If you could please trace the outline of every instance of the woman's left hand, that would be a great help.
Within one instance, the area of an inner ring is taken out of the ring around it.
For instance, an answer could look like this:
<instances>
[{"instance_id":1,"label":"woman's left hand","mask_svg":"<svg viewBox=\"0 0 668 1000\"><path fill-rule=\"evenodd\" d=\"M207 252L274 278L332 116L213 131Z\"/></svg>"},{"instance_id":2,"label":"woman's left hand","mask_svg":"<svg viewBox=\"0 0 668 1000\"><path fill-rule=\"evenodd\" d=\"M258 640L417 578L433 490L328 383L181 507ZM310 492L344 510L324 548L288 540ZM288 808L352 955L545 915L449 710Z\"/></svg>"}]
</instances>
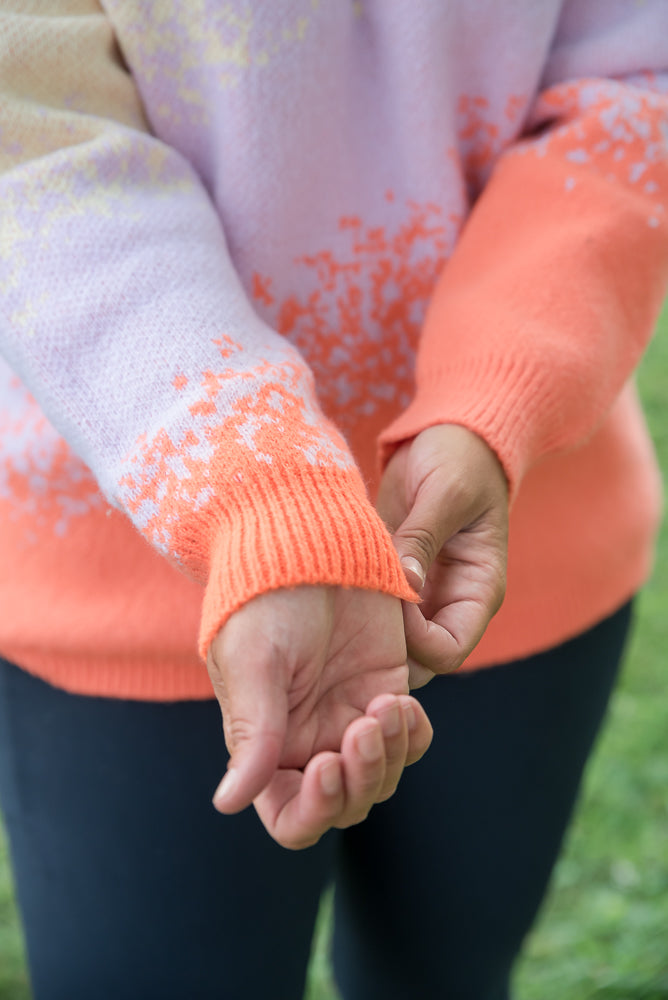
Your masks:
<instances>
[{"instance_id":1,"label":"woman's left hand","mask_svg":"<svg viewBox=\"0 0 668 1000\"><path fill-rule=\"evenodd\" d=\"M505 592L508 525L508 490L506 477L497 456L479 436L460 425L442 424L427 429L397 449L386 469L379 490L377 509L389 527L409 583L422 595L421 605L404 603L403 608L411 687L423 686L435 675L456 670L480 640L490 620L501 605Z\"/></svg>"}]
</instances>

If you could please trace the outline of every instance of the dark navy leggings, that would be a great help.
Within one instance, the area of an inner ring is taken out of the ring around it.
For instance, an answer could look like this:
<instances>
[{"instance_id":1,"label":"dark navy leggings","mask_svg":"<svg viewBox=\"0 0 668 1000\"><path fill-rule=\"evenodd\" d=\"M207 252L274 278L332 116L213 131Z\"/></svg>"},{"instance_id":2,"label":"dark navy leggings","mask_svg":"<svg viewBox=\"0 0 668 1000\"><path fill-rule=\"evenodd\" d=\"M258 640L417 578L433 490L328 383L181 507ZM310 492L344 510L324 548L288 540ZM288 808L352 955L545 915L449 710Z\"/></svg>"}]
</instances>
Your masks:
<instances>
[{"instance_id":1,"label":"dark navy leggings","mask_svg":"<svg viewBox=\"0 0 668 1000\"><path fill-rule=\"evenodd\" d=\"M73 696L53 688L0 660L0 791L27 945L35 1000L300 1000L320 893L333 878L336 882L335 972L344 1000L507 1000L512 965L542 898L575 800L583 768L602 719L618 666L631 615L629 605L589 632L549 652L494 669L436 679L420 693L436 731L428 756L406 772L397 794L356 829L328 834L313 848L295 854L273 844L250 810L229 819L216 814L209 801L226 763L218 706L212 702L153 704Z\"/></svg>"}]
</instances>

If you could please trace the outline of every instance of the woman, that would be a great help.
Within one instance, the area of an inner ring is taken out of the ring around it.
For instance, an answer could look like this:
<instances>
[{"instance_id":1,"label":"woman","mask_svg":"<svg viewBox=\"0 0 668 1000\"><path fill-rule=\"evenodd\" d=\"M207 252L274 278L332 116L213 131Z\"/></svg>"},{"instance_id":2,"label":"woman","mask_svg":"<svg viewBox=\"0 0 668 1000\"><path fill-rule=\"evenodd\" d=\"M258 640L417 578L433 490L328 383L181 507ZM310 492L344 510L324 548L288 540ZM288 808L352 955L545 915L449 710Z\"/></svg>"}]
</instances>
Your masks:
<instances>
[{"instance_id":1,"label":"woman","mask_svg":"<svg viewBox=\"0 0 668 1000\"><path fill-rule=\"evenodd\" d=\"M621 654L631 598L648 573L660 506L655 463L629 378L659 314L668 274L665 4L608 2L334 2L151 4L59 0L5 5L2 16L3 146L3 478L1 482L3 798L36 996L299 996L320 888L337 876L337 974L345 997L506 997L512 963L542 895ZM221 706L230 761L214 800L221 813L235 813L251 803L278 844L307 851L291 855L273 844L249 814L225 820L209 809L206 791L224 764L213 692ZM407 689L462 666L465 672L430 683L423 697L437 734L426 760L402 778L398 793L357 827L373 803L385 800L431 739L427 715Z\"/></svg>"}]
</instances>

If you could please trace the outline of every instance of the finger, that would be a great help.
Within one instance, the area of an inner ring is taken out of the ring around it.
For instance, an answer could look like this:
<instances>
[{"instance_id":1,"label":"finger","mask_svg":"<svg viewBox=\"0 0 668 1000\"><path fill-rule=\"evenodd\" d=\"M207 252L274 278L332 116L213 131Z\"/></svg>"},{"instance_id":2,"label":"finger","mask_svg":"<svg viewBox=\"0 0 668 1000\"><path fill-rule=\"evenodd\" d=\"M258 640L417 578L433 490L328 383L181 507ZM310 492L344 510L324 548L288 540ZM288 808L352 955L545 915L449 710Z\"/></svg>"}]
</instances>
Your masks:
<instances>
[{"instance_id":1,"label":"finger","mask_svg":"<svg viewBox=\"0 0 668 1000\"><path fill-rule=\"evenodd\" d=\"M407 468L410 455L410 443L406 442L399 447L390 460L380 482L376 499L376 508L392 535L405 518L410 508L412 499L407 493Z\"/></svg>"},{"instance_id":2,"label":"finger","mask_svg":"<svg viewBox=\"0 0 668 1000\"><path fill-rule=\"evenodd\" d=\"M342 815L345 805L345 794L342 759L340 754L325 750L311 759L303 772L296 770L278 770L269 784L256 799L254 804L259 817L268 832L280 845L292 850L300 850L316 843L327 830L333 827Z\"/></svg>"},{"instance_id":3,"label":"finger","mask_svg":"<svg viewBox=\"0 0 668 1000\"><path fill-rule=\"evenodd\" d=\"M374 699L367 708L366 715L376 717L380 724L384 742L385 756L385 776L377 800L379 802L388 799L395 791L406 763L408 748L408 732L406 714L398 697L386 694Z\"/></svg>"},{"instance_id":4,"label":"finger","mask_svg":"<svg viewBox=\"0 0 668 1000\"><path fill-rule=\"evenodd\" d=\"M467 529L487 514L502 535L506 528L508 496L506 476L497 456L481 437L466 428L454 425L441 425L424 430L413 442L406 459L409 478L414 482L409 512L392 537L409 582L418 589L423 585L430 567L448 540L461 531Z\"/></svg>"},{"instance_id":5,"label":"finger","mask_svg":"<svg viewBox=\"0 0 668 1000\"><path fill-rule=\"evenodd\" d=\"M418 593L422 592L430 568L449 539L465 526L469 513L470 497L462 491L462 495L456 496L452 487L438 470L422 483L416 494L410 510L393 535L393 542L408 582Z\"/></svg>"},{"instance_id":6,"label":"finger","mask_svg":"<svg viewBox=\"0 0 668 1000\"><path fill-rule=\"evenodd\" d=\"M328 751L315 755L302 773L296 770L278 770L269 784L256 799L254 804L260 818L268 832L278 843L289 849L298 850L313 845L329 828L350 826L364 819L382 789L385 764L384 752L376 757L379 747L383 747L382 724L376 719L376 734L380 736L375 752L364 742L370 731L367 717L357 720L349 726L344 737L345 747L341 754ZM409 744L405 762L407 766L421 757L431 743L432 729L425 712L416 700L405 694L398 699L405 721Z\"/></svg>"},{"instance_id":7,"label":"finger","mask_svg":"<svg viewBox=\"0 0 668 1000\"><path fill-rule=\"evenodd\" d=\"M343 828L357 824L365 819L373 804L377 801L384 783L386 766L384 739L380 723L376 718L365 716L352 722L347 728L343 736L341 748L345 788L345 805L336 823L336 827Z\"/></svg>"},{"instance_id":8,"label":"finger","mask_svg":"<svg viewBox=\"0 0 668 1000\"><path fill-rule=\"evenodd\" d=\"M401 695L399 699L405 716L408 736L408 747L405 766L409 766L419 760L427 752L433 737L433 729L423 706L414 698L408 695Z\"/></svg>"},{"instance_id":9,"label":"finger","mask_svg":"<svg viewBox=\"0 0 668 1000\"><path fill-rule=\"evenodd\" d=\"M404 625L407 647L410 659L432 673L439 674L449 673L457 669L464 657L464 650L457 638L435 621L427 619L419 607L406 602L403 607Z\"/></svg>"},{"instance_id":10,"label":"finger","mask_svg":"<svg viewBox=\"0 0 668 1000\"><path fill-rule=\"evenodd\" d=\"M409 686L410 690L416 690L427 685L436 675L435 673L417 661L409 657L407 660L409 671Z\"/></svg>"},{"instance_id":11,"label":"finger","mask_svg":"<svg viewBox=\"0 0 668 1000\"><path fill-rule=\"evenodd\" d=\"M207 664L215 692L221 708L225 738L230 756L227 771L214 794L213 801L216 810L225 813L235 813L248 806L269 782L276 771L284 743L288 714L287 694L277 681L277 673L269 655L265 655L261 648L249 648L245 657L236 642L217 645L214 639Z\"/></svg>"},{"instance_id":12,"label":"finger","mask_svg":"<svg viewBox=\"0 0 668 1000\"><path fill-rule=\"evenodd\" d=\"M410 660L435 674L445 674L457 670L480 640L494 612L485 601L470 598L456 601L442 608L430 619L426 618L419 607L405 603L403 609L406 641Z\"/></svg>"}]
</instances>

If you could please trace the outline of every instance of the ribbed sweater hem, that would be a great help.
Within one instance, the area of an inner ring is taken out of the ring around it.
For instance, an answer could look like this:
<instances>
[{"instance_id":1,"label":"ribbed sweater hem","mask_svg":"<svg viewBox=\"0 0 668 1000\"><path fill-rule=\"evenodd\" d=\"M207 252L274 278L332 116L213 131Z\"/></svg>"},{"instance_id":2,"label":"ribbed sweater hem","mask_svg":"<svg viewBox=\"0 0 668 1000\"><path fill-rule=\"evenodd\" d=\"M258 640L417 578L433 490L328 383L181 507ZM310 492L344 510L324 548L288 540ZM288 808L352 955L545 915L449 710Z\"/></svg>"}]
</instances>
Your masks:
<instances>
[{"instance_id":1,"label":"ribbed sweater hem","mask_svg":"<svg viewBox=\"0 0 668 1000\"><path fill-rule=\"evenodd\" d=\"M164 702L212 699L213 692L205 665L194 655L191 660L186 659L170 661L155 654L117 657L86 653L39 650L9 644L2 649L1 655L7 660L54 686L78 695L133 700Z\"/></svg>"},{"instance_id":2,"label":"ribbed sweater hem","mask_svg":"<svg viewBox=\"0 0 668 1000\"><path fill-rule=\"evenodd\" d=\"M637 594L648 581L652 567L652 552L648 550L639 555L637 563L623 581L611 580L605 589L596 591L596 601L584 600L586 587L583 580L570 590L557 593L543 591L538 601L527 596L507 613L502 627L498 628L493 620L481 642L461 667L461 671L472 671L501 665L505 663L527 658L555 647L583 633L612 614Z\"/></svg>"},{"instance_id":3,"label":"ribbed sweater hem","mask_svg":"<svg viewBox=\"0 0 668 1000\"><path fill-rule=\"evenodd\" d=\"M527 657L558 645L588 629L615 611L640 590L650 576L652 564L652 548L648 544L622 578L609 578L604 589L587 590L590 581L582 576L568 591L542 587L536 596L526 594L512 605L508 604L491 624L481 642L461 668L462 673L491 667ZM78 695L161 702L211 699L213 694L205 665L196 658L170 661L156 653L150 656L119 657L43 651L9 645L1 650L4 658L55 686Z\"/></svg>"}]
</instances>

